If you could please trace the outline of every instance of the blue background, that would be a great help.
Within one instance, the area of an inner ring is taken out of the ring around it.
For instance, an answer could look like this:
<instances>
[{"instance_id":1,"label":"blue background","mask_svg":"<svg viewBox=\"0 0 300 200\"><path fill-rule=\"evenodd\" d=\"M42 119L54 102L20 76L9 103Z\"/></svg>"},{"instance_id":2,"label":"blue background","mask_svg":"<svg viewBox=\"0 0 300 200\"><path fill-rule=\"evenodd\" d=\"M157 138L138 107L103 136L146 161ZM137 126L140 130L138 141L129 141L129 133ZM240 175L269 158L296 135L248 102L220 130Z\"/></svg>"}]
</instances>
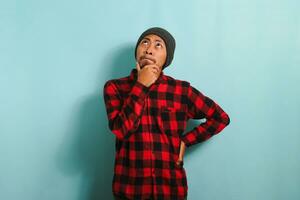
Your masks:
<instances>
[{"instance_id":1,"label":"blue background","mask_svg":"<svg viewBox=\"0 0 300 200\"><path fill-rule=\"evenodd\" d=\"M199 90L216 101L230 115L231 123L224 131L205 142L187 149L185 159L189 188L189 200L286 200L300 200L300 122L300 68L300 17L299 12L300 0L238 0L150 1L106 1L94 0L78 1L64 0L40 1L36 0L18 1L1 1L0 5L0 122L0 200L80 200L111 199L111 183L113 172L114 150L114 135L109 131L102 94L103 86L106 80L126 76L134 66L134 46L140 34L146 29L153 26L161 26L170 31L176 39L177 45L172 65L165 69L165 74L188 81ZM200 121L190 121L188 129L194 128Z\"/></svg>"}]
</instances>

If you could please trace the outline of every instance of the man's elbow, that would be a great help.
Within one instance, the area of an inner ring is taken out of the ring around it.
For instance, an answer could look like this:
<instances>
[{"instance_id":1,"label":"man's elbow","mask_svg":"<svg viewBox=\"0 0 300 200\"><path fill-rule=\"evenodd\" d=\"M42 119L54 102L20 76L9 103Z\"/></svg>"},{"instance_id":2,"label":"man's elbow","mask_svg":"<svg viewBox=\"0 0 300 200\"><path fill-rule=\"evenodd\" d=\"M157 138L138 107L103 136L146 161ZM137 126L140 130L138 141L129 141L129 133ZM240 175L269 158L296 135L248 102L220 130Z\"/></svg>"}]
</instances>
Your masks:
<instances>
[{"instance_id":1,"label":"man's elbow","mask_svg":"<svg viewBox=\"0 0 300 200\"><path fill-rule=\"evenodd\" d=\"M225 114L223 118L223 122L227 127L230 123L230 118L228 114Z\"/></svg>"}]
</instances>

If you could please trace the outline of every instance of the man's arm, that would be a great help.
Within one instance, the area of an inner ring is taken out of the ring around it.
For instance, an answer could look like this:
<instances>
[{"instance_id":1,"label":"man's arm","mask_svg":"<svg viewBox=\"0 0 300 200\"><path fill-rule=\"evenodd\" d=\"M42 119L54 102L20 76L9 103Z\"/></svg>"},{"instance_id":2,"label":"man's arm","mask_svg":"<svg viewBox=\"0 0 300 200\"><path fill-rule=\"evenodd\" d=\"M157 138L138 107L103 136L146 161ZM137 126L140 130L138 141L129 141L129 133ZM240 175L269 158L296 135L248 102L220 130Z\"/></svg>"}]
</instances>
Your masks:
<instances>
[{"instance_id":1,"label":"man's arm","mask_svg":"<svg viewBox=\"0 0 300 200\"><path fill-rule=\"evenodd\" d=\"M142 70L138 62L136 62L137 75L137 79L134 84L126 99L122 99L115 84L111 80L105 83L103 92L107 114L109 122L109 128L116 136L120 140L128 138L130 134L136 130L140 124L141 116L145 102L145 99L149 91L149 86L154 83L157 79L159 75L158 73L159 69L157 65L153 64L145 65Z\"/></svg>"},{"instance_id":2,"label":"man's arm","mask_svg":"<svg viewBox=\"0 0 300 200\"><path fill-rule=\"evenodd\" d=\"M187 147L204 141L223 130L230 122L230 119L228 115L218 104L208 97L203 94L195 88L190 85L189 84L187 97L188 109L188 118L199 119L206 118L206 122L201 124L197 126L193 129L182 136L181 139Z\"/></svg>"},{"instance_id":3,"label":"man's arm","mask_svg":"<svg viewBox=\"0 0 300 200\"><path fill-rule=\"evenodd\" d=\"M140 122L141 116L143 110L145 97L146 97L149 89L138 81L135 82L133 86L126 99L121 99L121 97L116 86L111 80L105 83L103 91L104 98L110 129L116 136L120 140L128 138L132 132L134 132L138 127Z\"/></svg>"}]
</instances>

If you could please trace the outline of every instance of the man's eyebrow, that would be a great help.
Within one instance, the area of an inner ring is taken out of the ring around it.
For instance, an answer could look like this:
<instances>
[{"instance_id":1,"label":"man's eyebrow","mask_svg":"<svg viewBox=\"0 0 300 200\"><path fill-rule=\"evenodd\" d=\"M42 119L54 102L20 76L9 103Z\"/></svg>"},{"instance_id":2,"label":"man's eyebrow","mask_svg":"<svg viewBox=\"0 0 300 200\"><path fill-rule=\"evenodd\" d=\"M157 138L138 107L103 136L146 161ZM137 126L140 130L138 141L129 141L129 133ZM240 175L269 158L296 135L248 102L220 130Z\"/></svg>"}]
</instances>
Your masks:
<instances>
[{"instance_id":1,"label":"man's eyebrow","mask_svg":"<svg viewBox=\"0 0 300 200\"><path fill-rule=\"evenodd\" d=\"M163 41L159 39L154 40L162 43L163 43ZM143 38L150 41L150 38L147 37Z\"/></svg>"}]
</instances>

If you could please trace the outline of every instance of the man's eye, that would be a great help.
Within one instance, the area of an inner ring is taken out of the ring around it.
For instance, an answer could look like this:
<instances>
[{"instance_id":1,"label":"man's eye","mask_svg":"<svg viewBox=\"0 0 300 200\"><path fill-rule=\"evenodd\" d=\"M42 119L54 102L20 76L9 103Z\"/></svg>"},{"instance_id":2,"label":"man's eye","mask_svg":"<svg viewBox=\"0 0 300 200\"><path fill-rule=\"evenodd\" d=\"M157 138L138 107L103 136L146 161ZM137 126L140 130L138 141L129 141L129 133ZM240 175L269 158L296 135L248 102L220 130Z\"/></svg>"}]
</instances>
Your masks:
<instances>
[{"instance_id":1,"label":"man's eye","mask_svg":"<svg viewBox=\"0 0 300 200\"><path fill-rule=\"evenodd\" d=\"M156 45L157 47L161 47L163 46L159 43L157 43Z\"/></svg>"},{"instance_id":2,"label":"man's eye","mask_svg":"<svg viewBox=\"0 0 300 200\"><path fill-rule=\"evenodd\" d=\"M141 43L145 44L148 44L148 41L145 40Z\"/></svg>"}]
</instances>

